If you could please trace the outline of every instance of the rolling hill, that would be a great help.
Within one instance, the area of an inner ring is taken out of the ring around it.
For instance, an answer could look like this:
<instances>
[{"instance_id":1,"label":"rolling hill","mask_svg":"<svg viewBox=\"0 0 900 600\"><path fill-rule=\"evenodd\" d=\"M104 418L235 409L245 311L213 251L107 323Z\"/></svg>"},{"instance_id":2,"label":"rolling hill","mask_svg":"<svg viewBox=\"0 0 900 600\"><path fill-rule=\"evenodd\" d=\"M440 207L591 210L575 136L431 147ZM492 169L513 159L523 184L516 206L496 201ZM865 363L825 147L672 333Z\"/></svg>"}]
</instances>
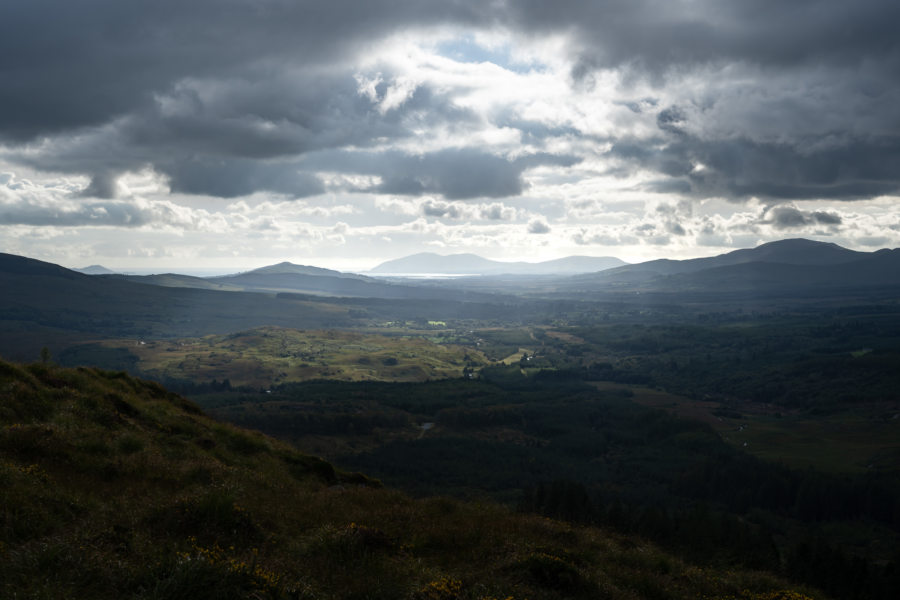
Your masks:
<instances>
[{"instance_id":1,"label":"rolling hill","mask_svg":"<svg viewBox=\"0 0 900 600\"><path fill-rule=\"evenodd\" d=\"M267 326L301 329L348 328L376 322L458 318L499 318L510 313L510 299L502 295L442 289L429 286L407 286L373 280L276 273L248 274L242 285L180 275L138 276L89 276L47 262L0 253L0 356L22 360L35 359L44 345L54 354L65 348L91 340L112 338L149 339L197 337L212 334L225 334ZM326 286L339 286L348 297L335 297L309 291L309 281ZM289 286L297 279L304 285Z\"/></svg>"},{"instance_id":2,"label":"rolling hill","mask_svg":"<svg viewBox=\"0 0 900 600\"><path fill-rule=\"evenodd\" d=\"M364 280L369 279L363 276L351 273L347 273L325 268L303 265L299 265L285 261L274 265L266 266L243 273L226 277L231 277L249 274L292 274L322 276L357 279Z\"/></svg>"},{"instance_id":3,"label":"rolling hill","mask_svg":"<svg viewBox=\"0 0 900 600\"><path fill-rule=\"evenodd\" d=\"M209 277L198 277L176 274L114 276L133 282L160 286L210 290L255 292L272 294L289 293L338 298L370 298L404 300L434 299L464 301L501 301L493 294L441 289L426 285L412 285L395 282L389 282L365 276L284 262L246 272L223 276Z\"/></svg>"},{"instance_id":4,"label":"rolling hill","mask_svg":"<svg viewBox=\"0 0 900 600\"><path fill-rule=\"evenodd\" d=\"M608 598L614 600L653 598L772 600L825 598L764 573L693 565L642 540L510 511L500 506L438 498L413 500L360 474L341 473L328 463L266 436L210 420L195 405L157 385L114 372L35 365L23 366L0 361L0 596L8 598L172 599L402 599L415 600Z\"/></svg>"},{"instance_id":5,"label":"rolling hill","mask_svg":"<svg viewBox=\"0 0 900 600\"><path fill-rule=\"evenodd\" d=\"M245 292L232 292L151 285L136 282L120 276L97 276L85 275L53 264L13 255L0 253L0 353L7 357L33 358L41 347L46 345L55 351L58 343L70 336L129 337L134 338L192 336L220 333L268 325L298 328L317 328L347 325L356 321L348 316L350 308L299 298L288 298Z\"/></svg>"},{"instance_id":6,"label":"rolling hill","mask_svg":"<svg viewBox=\"0 0 900 600\"><path fill-rule=\"evenodd\" d=\"M168 287L203 289L210 290L233 291L243 291L243 287L238 285L232 285L215 281L213 278L206 278L174 273L162 273L164 274L142 275L117 275L115 277L138 283Z\"/></svg>"},{"instance_id":7,"label":"rolling hill","mask_svg":"<svg viewBox=\"0 0 900 600\"><path fill-rule=\"evenodd\" d=\"M713 257L684 260L661 259L612 269L599 273L573 277L559 286L563 291L576 289L602 291L625 290L676 294L700 292L722 294L777 294L786 295L814 290L833 292L840 290L900 286L900 250L883 249L872 253L853 251L833 244L800 239L793 239L768 243L752 249L744 249Z\"/></svg>"},{"instance_id":8,"label":"rolling hill","mask_svg":"<svg viewBox=\"0 0 900 600\"><path fill-rule=\"evenodd\" d=\"M659 275L668 275L695 272L707 269L759 262L798 265L832 265L845 263L865 258L868 253L849 250L835 244L802 239L786 239L768 243L749 249L740 249L724 254L711 257L682 260L660 259L616 268L609 271L609 276L617 276L621 274L648 273Z\"/></svg>"}]
</instances>

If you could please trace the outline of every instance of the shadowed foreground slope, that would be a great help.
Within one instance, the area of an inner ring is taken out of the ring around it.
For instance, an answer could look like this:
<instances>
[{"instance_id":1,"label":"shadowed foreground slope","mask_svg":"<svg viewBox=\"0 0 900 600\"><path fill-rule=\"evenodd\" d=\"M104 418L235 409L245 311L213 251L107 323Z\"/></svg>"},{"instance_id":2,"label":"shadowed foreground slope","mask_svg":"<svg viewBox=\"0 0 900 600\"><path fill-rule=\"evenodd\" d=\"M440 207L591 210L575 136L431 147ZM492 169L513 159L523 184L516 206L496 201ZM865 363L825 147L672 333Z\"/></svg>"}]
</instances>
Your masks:
<instances>
[{"instance_id":1,"label":"shadowed foreground slope","mask_svg":"<svg viewBox=\"0 0 900 600\"><path fill-rule=\"evenodd\" d=\"M0 596L10 598L404 598L431 600L506 598L690 598L799 599L808 597L767 574L697 568L638 540L536 517L513 514L501 507L440 499L412 500L363 476L338 473L329 464L262 435L211 421L189 402L157 385L114 372L0 363Z\"/></svg>"}]
</instances>

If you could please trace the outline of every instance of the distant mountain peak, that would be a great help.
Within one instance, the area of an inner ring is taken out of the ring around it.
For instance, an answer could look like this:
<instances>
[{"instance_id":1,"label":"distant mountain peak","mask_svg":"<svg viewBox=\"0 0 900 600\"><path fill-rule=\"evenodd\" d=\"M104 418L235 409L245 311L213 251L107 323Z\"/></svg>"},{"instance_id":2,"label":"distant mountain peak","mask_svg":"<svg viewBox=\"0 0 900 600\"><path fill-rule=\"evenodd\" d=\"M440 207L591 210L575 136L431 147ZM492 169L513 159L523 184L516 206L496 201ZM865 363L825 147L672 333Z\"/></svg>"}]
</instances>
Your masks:
<instances>
[{"instance_id":1,"label":"distant mountain peak","mask_svg":"<svg viewBox=\"0 0 900 600\"><path fill-rule=\"evenodd\" d=\"M800 238L790 238L766 243L751 249L735 251L722 256L746 255L756 260L763 260L788 264L833 264L852 261L864 257L867 253L851 250L830 242L825 242Z\"/></svg>"},{"instance_id":2,"label":"distant mountain peak","mask_svg":"<svg viewBox=\"0 0 900 600\"><path fill-rule=\"evenodd\" d=\"M424 252L385 262L372 269L369 273L388 274L443 274L466 275L553 275L595 272L627 264L618 258L606 257L572 256L553 260L534 263L520 261L516 262L508 262L491 260L472 253L465 253L442 255L431 252Z\"/></svg>"},{"instance_id":3,"label":"distant mountain peak","mask_svg":"<svg viewBox=\"0 0 900 600\"><path fill-rule=\"evenodd\" d=\"M777 240L761 244L749 250L771 249L774 248L782 249L801 248L815 248L819 249L826 248L837 248L843 250L847 249L833 242L827 242L815 240L811 240L806 238L787 238L785 239Z\"/></svg>"},{"instance_id":4,"label":"distant mountain peak","mask_svg":"<svg viewBox=\"0 0 900 600\"><path fill-rule=\"evenodd\" d=\"M279 263L258 268L247 272L247 274L293 274L310 275L333 276L341 276L340 272L335 270L319 267L295 264L288 261L283 261Z\"/></svg>"},{"instance_id":5,"label":"distant mountain peak","mask_svg":"<svg viewBox=\"0 0 900 600\"><path fill-rule=\"evenodd\" d=\"M747 292L796 290L803 286L835 289L841 287L892 285L900 284L900 251L862 252L848 249L836 244L800 238L792 238L765 243L754 248L740 249L711 257L681 260L660 259L626 266L574 280L581 286L587 281L594 281L601 287L612 285L620 289L638 285L644 290L668 291L691 290Z\"/></svg>"},{"instance_id":6,"label":"distant mountain peak","mask_svg":"<svg viewBox=\"0 0 900 600\"><path fill-rule=\"evenodd\" d=\"M370 279L364 276L352 273L347 273L325 268L297 264L287 261L282 262L235 274L206 278L210 281L242 286L250 283L250 287L256 288L265 287L290 289L295 288L301 279L309 282L310 278L316 279L365 280Z\"/></svg>"},{"instance_id":7,"label":"distant mountain peak","mask_svg":"<svg viewBox=\"0 0 900 600\"><path fill-rule=\"evenodd\" d=\"M72 269L83 274L94 275L106 275L115 274L116 272L101 265L97 264L85 267Z\"/></svg>"}]
</instances>

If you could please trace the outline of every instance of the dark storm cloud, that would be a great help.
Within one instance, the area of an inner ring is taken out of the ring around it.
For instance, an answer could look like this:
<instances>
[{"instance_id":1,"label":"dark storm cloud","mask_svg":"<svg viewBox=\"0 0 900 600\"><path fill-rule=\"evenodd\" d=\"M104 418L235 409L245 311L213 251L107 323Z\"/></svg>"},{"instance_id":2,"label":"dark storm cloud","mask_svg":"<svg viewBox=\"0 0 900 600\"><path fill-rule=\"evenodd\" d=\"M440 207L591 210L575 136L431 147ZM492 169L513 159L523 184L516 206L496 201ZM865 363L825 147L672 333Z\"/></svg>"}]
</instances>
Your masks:
<instances>
[{"instance_id":1,"label":"dark storm cloud","mask_svg":"<svg viewBox=\"0 0 900 600\"><path fill-rule=\"evenodd\" d=\"M811 217L819 224L834 225L840 225L843 221L839 215L822 211L815 211L811 213Z\"/></svg>"},{"instance_id":2,"label":"dark storm cloud","mask_svg":"<svg viewBox=\"0 0 900 600\"><path fill-rule=\"evenodd\" d=\"M273 0L159 0L152 2L123 2L119 0L32 0L28 2L5 2L0 5L0 78L4 83L0 101L0 136L19 141L81 127L99 125L152 104L155 94L168 92L181 79L233 77L241 74L279 71L289 64L331 64L355 55L376 39L407 27L434 25L446 21L468 24L491 22L480 2L424 2L417 0L334 0L326 3Z\"/></svg>"},{"instance_id":3,"label":"dark storm cloud","mask_svg":"<svg viewBox=\"0 0 900 600\"><path fill-rule=\"evenodd\" d=\"M168 177L173 191L230 198L264 190L300 197L320 193L324 190L313 174L299 174L292 158L314 151L347 146L360 147L405 138L424 120L459 127L476 119L475 114L451 105L446 98L436 96L426 85L416 88L401 109L384 113L375 110L371 100L357 93L357 82L349 75L324 75L294 70L263 81L255 79L209 83L182 84L145 111L119 120L113 125L88 134L62 137L58 143L38 154L27 154L17 161L36 168L91 175L93 181L83 195L111 199L115 194L115 179L123 172L150 166Z\"/></svg>"},{"instance_id":4,"label":"dark storm cloud","mask_svg":"<svg viewBox=\"0 0 900 600\"><path fill-rule=\"evenodd\" d=\"M679 107L673 106L660 111L657 115L657 125L661 130L676 134L683 134L682 127L686 120L686 115Z\"/></svg>"},{"instance_id":5,"label":"dark storm cloud","mask_svg":"<svg viewBox=\"0 0 900 600\"><path fill-rule=\"evenodd\" d=\"M323 193L325 189L320 179L312 174L300 171L296 165L237 159L195 159L197 160L159 163L158 168L169 177L169 181L172 191L190 194L198 194L229 198L251 194L257 191L269 191L297 198Z\"/></svg>"},{"instance_id":6,"label":"dark storm cloud","mask_svg":"<svg viewBox=\"0 0 900 600\"><path fill-rule=\"evenodd\" d=\"M842 224L842 220L839 215L822 211L811 211L813 212L802 211L793 207L786 206L782 207L776 207L767 211L768 217L760 221L765 224L770 224L777 229L788 229L805 227L811 225L830 225L834 226Z\"/></svg>"},{"instance_id":7,"label":"dark storm cloud","mask_svg":"<svg viewBox=\"0 0 900 600\"><path fill-rule=\"evenodd\" d=\"M27 2L5 2L0 9L0 71L5 85L0 101L0 136L22 140L67 129L105 123L115 116L133 112L184 78L222 77L251 72L276 71L288 64L331 64L352 57L383 36L413 27L446 24L487 27L496 22L537 33L573 33L579 40L571 49L581 55L579 70L630 65L655 71L686 64L735 61L782 67L811 64L856 64L866 59L897 63L898 38L894 27L900 20L900 5L892 0L799 0L787 4L776 0L748 2L681 2L666 0L542 2L538 0L510 2L394 0L335 0L327 3L272 0L159 0L152 2L34 0Z\"/></svg>"},{"instance_id":8,"label":"dark storm cloud","mask_svg":"<svg viewBox=\"0 0 900 600\"><path fill-rule=\"evenodd\" d=\"M580 58L573 71L574 76L587 76L592 70L629 64L638 68L659 73L674 66L714 63L746 62L779 68L822 63L854 64L871 57L878 59L897 50L900 45L895 24L900 21L900 5L892 0L862 0L850 3L842 0L798 0L788 3L778 0L722 2L715 0L636 0L625 2L614 0L583 1L572 0L549 3L539 0L509 2L509 18L519 27L534 32L573 31L580 39Z\"/></svg>"},{"instance_id":9,"label":"dark storm cloud","mask_svg":"<svg viewBox=\"0 0 900 600\"><path fill-rule=\"evenodd\" d=\"M477 118L470 112L451 105L447 98L437 95L426 85L418 86L402 105L402 110L378 112L373 100L358 93L358 84L349 73L328 74L306 69L286 69L279 73L220 81L183 84L160 100L154 109L131 120L122 129L128 143L162 149L175 146L186 152L252 158L268 158L295 155L319 149L352 146L358 147L405 137L411 135L410 124L420 125L423 120L434 122L469 123Z\"/></svg>"},{"instance_id":10,"label":"dark storm cloud","mask_svg":"<svg viewBox=\"0 0 900 600\"><path fill-rule=\"evenodd\" d=\"M304 166L311 170L337 171L342 173L378 176L382 181L375 186L358 190L379 193L415 196L438 194L452 200L486 197L505 197L520 195L526 188L522 175L525 170L544 165L569 166L579 161L578 157L541 153L523 156L515 159L507 159L476 148L450 148L420 155L411 155L395 151L379 152L322 152L304 161Z\"/></svg>"},{"instance_id":11,"label":"dark storm cloud","mask_svg":"<svg viewBox=\"0 0 900 600\"><path fill-rule=\"evenodd\" d=\"M656 181L658 190L670 193L690 187L688 194L700 197L720 195L736 200L753 196L784 199L836 198L850 200L898 192L900 185L900 39L895 28L900 19L900 4L893 0L866 0L851 3L840 0L802 0L787 3L776 0L738 2L649 0L546 3L528 0L514 3L512 13L518 27L534 32L547 32L569 27L576 39L569 48L575 58L571 76L577 81L589 81L597 69L623 69L632 79L648 81L662 91L685 83L690 100L701 105L691 116L679 105L664 107L635 100L623 104L636 114L655 112L662 139L616 139L612 155L626 161L635 169L648 169L675 179L667 185ZM723 101L736 103L729 121L708 127L709 108L721 108ZM743 98L736 89L750 80L760 95ZM757 133L776 116L780 125L768 138ZM704 172L693 172L697 162L712 168Z\"/></svg>"},{"instance_id":12,"label":"dark storm cloud","mask_svg":"<svg viewBox=\"0 0 900 600\"><path fill-rule=\"evenodd\" d=\"M388 35L420 27L456 26L469 31L499 24L514 35L565 35L574 83L587 90L597 69L621 69L625 81L643 81L653 88L650 97L643 90L633 101L616 99L631 116L656 116L657 133L648 138L616 138L609 154L631 169L650 170L659 176L648 188L697 197L800 199L831 198L850 200L897 192L900 185L900 36L896 35L900 4L894 0L763 0L724 3L717 0L558 1L334 0L328 3L275 0L158 0L153 2L35 0L0 2L0 142L13 151L27 145L28 151L8 158L38 169L90 175L92 181L83 196L114 197L118 174L148 166L168 176L174 191L231 197L264 190L299 196L322 192L322 182L304 157L329 149L363 149L408 139L437 125L462 131L481 126L491 117L459 108L447 94L421 85L397 108L378 106L391 82L387 70L370 95L360 94L354 76L358 59ZM438 194L450 199L514 196L524 192L523 170L539 165L569 166L576 161L539 155L512 161L478 148L458 148L417 156L395 151L369 153L365 169L328 165L331 171L379 175L382 184L368 191L410 195ZM519 128L524 144L580 135L572 126L528 121L500 110L492 125ZM772 106L741 106L761 101L728 92L748 77ZM777 135L756 135L775 106L779 112ZM733 106L724 123L710 123L714 109ZM786 80L801 104L774 83Z\"/></svg>"},{"instance_id":13,"label":"dark storm cloud","mask_svg":"<svg viewBox=\"0 0 900 600\"><path fill-rule=\"evenodd\" d=\"M400 1L306 3L265 0L122 2L90 0L76 4L57 0L38 0L27 3L3 3L0 9L0 140L9 146L30 141L33 152L9 155L11 160L39 169L90 175L91 183L82 195L109 199L116 194L116 178L126 171L150 167L170 177L173 191L231 197L265 189L299 197L323 191L315 175L298 173L289 160L320 148L363 147L411 135L411 128L448 120L459 127L474 117L424 86L417 87L399 110L378 110L377 100L359 93L351 59L369 44L405 27L436 25L448 20L467 24L489 20L479 4Z\"/></svg>"},{"instance_id":14,"label":"dark storm cloud","mask_svg":"<svg viewBox=\"0 0 900 600\"><path fill-rule=\"evenodd\" d=\"M649 169L673 179L653 181L647 188L661 192L679 192L700 198L718 196L734 199L755 197L767 199L834 199L851 200L895 193L900 189L900 136L854 137L837 138L828 135L828 146L812 143L819 140L799 139L777 143L756 141L745 138L723 139L705 139L680 132L667 141L622 140L613 145L609 155L632 164L632 169Z\"/></svg>"}]
</instances>

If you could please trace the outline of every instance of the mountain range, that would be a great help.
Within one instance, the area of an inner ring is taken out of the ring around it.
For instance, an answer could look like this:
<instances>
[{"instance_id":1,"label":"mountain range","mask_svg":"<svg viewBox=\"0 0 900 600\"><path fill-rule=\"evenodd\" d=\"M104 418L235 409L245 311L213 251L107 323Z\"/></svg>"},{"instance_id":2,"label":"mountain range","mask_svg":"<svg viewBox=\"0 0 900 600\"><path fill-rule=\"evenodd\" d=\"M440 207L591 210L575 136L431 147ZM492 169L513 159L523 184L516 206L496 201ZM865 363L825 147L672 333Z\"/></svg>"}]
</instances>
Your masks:
<instances>
[{"instance_id":1,"label":"mountain range","mask_svg":"<svg viewBox=\"0 0 900 600\"><path fill-rule=\"evenodd\" d=\"M116 272L101 265L96 264L85 267L72 269L83 274L92 275L110 275Z\"/></svg>"},{"instance_id":2,"label":"mountain range","mask_svg":"<svg viewBox=\"0 0 900 600\"><path fill-rule=\"evenodd\" d=\"M676 292L694 291L740 293L793 293L801 290L863 288L900 285L900 249L883 249L873 252L861 252L847 249L835 244L801 239L787 239L761 245L751 249L743 249L712 257L683 260L662 259L610 269L602 272L573 277L562 284L560 289L610 290L632 289L637 291Z\"/></svg>"},{"instance_id":3,"label":"mountain range","mask_svg":"<svg viewBox=\"0 0 900 600\"><path fill-rule=\"evenodd\" d=\"M490 276L421 281L410 279L394 281L286 263L224 277L201 278L175 274L146 276L124 275L86 275L60 266L15 255L0 254L0 329L3 333L1 351L34 356L33 344L41 344L37 331L48 335L179 336L202 335L269 325L299 328L351 327L381 319L528 319L566 308L545 303L548 299L584 302L627 300L637 294L657 294L664 303L739 301L767 298L798 299L840 298L865 293L894 294L900 286L900 249L858 252L827 243L794 238L707 258L684 260L657 260L584 274ZM446 271L455 264L460 268L474 264L472 257L442 257L443 263L432 262L433 257L418 257L419 265Z\"/></svg>"},{"instance_id":4,"label":"mountain range","mask_svg":"<svg viewBox=\"0 0 900 600\"><path fill-rule=\"evenodd\" d=\"M505 313L506 296L462 290L446 290L427 285L413 286L355 276L306 275L293 272L251 272L224 278L201 278L175 274L147 276L123 275L88 275L53 264L21 256L0 253L0 356L23 360L37 356L43 345L58 350L80 340L106 337L149 338L188 337L245 330L265 326L305 329L351 328L374 320L427 319L438 317L497 316ZM282 265L276 271L293 270Z\"/></svg>"},{"instance_id":5,"label":"mountain range","mask_svg":"<svg viewBox=\"0 0 900 600\"><path fill-rule=\"evenodd\" d=\"M314 303L256 293L151 285L152 281L138 282L121 275L87 275L49 263L15 255L0 253L0 353L7 357L35 355L33 345L70 336L105 335L141 337L191 336L270 325L300 328L346 325L346 313ZM173 276L174 281L187 276Z\"/></svg>"},{"instance_id":6,"label":"mountain range","mask_svg":"<svg viewBox=\"0 0 900 600\"><path fill-rule=\"evenodd\" d=\"M479 299L478 293L440 290L428 285L414 285L409 282L386 281L353 273L346 273L323 268L283 262L278 264L231 275L211 277L197 277L172 273L155 275L118 275L114 276L131 282L170 287L225 291L236 291L270 293L295 293L328 297L396 299L447 299L471 301ZM481 294L480 299L491 299L485 294Z\"/></svg>"},{"instance_id":7,"label":"mountain range","mask_svg":"<svg viewBox=\"0 0 900 600\"><path fill-rule=\"evenodd\" d=\"M127 283L149 284L155 287L184 288L209 291L282 293L286 292L331 297L398 299L439 299L461 301L501 301L497 295L528 290L530 276L544 278L534 281L534 291L551 281L555 292L618 292L627 290L670 292L705 291L709 292L776 291L790 292L803 288L825 289L900 285L900 249L863 252L847 249L835 244L801 239L786 239L711 257L683 260L659 259L630 265L611 257L571 257L538 263L507 263L485 259L473 254L442 255L423 253L383 263L370 272L385 274L463 274L488 276L483 283L478 277L438 284L410 279L397 281L285 262L227 276L199 277L177 274L141 275L87 275L55 265L12 255L0 255L0 277L28 276L33 284L40 275L42 285L52 287L46 277L55 277L81 287L97 282L98 289L112 289ZM509 283L500 274L516 276L515 287L504 288ZM95 266L91 270L103 273L103 267ZM477 287L481 292L467 291Z\"/></svg>"},{"instance_id":8,"label":"mountain range","mask_svg":"<svg viewBox=\"0 0 900 600\"><path fill-rule=\"evenodd\" d=\"M611 273L651 273L657 275L668 275L695 272L707 269L757 262L799 265L832 265L846 263L866 258L870 253L850 250L832 243L819 242L805 239L786 239L768 243L749 249L741 249L711 257L682 260L659 259L617 268Z\"/></svg>"},{"instance_id":9,"label":"mountain range","mask_svg":"<svg viewBox=\"0 0 900 600\"><path fill-rule=\"evenodd\" d=\"M596 272L628 264L618 258L610 257L571 256L563 258L535 263L521 262L506 262L490 260L471 253L447 255L426 252L416 254L382 263L368 272L374 274L417 275L437 274L458 275L559 275Z\"/></svg>"},{"instance_id":10,"label":"mountain range","mask_svg":"<svg viewBox=\"0 0 900 600\"><path fill-rule=\"evenodd\" d=\"M285 262L233 274L213 277L200 277L171 273L152 275L114 275L131 281L169 287L181 287L227 291L296 292L330 296L395 298L422 294L410 291L410 287L421 288L422 281L384 282L383 275L410 276L426 280L429 275L487 276L493 278L506 275L523 277L548 276L567 280L562 287L576 287L591 283L609 285L618 288L629 285L669 286L675 289L700 285L720 278L724 281L743 279L746 285L761 280L793 286L802 283L814 284L857 285L888 283L894 281L892 251L887 249L871 252L854 251L831 243L800 239L786 239L710 257L681 260L661 259L631 264L614 257L573 256L535 263L494 261L474 254L441 255L434 253L420 253L382 263L367 272L377 277ZM96 275L113 275L112 271L98 264L75 271ZM764 265L788 265L801 268L773 267Z\"/></svg>"}]
</instances>

